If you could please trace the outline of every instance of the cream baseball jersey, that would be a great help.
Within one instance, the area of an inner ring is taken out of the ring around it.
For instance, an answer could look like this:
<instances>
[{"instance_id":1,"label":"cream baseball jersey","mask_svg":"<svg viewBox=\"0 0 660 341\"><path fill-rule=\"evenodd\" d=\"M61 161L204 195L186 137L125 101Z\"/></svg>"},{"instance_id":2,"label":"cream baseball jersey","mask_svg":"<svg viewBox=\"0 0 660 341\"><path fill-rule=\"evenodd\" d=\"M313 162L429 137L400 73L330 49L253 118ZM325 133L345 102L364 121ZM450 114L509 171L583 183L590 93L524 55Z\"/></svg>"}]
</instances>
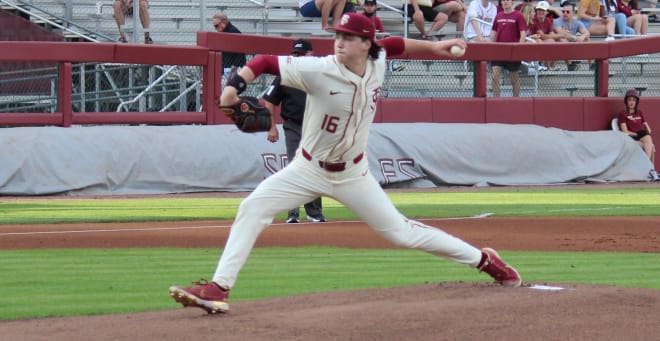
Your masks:
<instances>
[{"instance_id":1,"label":"cream baseball jersey","mask_svg":"<svg viewBox=\"0 0 660 341\"><path fill-rule=\"evenodd\" d=\"M337 62L334 55L323 57L298 57L282 56L278 57L282 84L302 90L308 93L303 122L300 147L310 154L313 158L327 162L342 162L351 160L366 151L370 125L375 117L377 99L384 79L386 54L383 48L377 60L368 59L365 74L361 77L348 70L345 66Z\"/></svg>"}]
</instances>

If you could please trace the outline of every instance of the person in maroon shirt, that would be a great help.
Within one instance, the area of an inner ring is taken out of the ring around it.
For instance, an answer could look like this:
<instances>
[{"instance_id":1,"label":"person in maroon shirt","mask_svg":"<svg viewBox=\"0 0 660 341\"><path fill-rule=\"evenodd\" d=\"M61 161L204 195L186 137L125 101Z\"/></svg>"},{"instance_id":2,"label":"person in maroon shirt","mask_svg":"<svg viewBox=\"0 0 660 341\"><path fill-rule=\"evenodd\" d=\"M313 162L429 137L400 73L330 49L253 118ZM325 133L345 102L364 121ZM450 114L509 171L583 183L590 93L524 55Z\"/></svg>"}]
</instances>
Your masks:
<instances>
[{"instance_id":1,"label":"person in maroon shirt","mask_svg":"<svg viewBox=\"0 0 660 341\"><path fill-rule=\"evenodd\" d=\"M535 7L535 12L528 30L531 33L530 38L534 39L537 43L554 42L558 41L562 37L553 30L553 19L550 14L549 9L549 3L545 1L539 1ZM555 61L551 60L544 63L551 70L556 70Z\"/></svg>"},{"instance_id":2,"label":"person in maroon shirt","mask_svg":"<svg viewBox=\"0 0 660 341\"><path fill-rule=\"evenodd\" d=\"M545 1L541 1L535 5L535 13L528 31L535 36L530 38L536 39L538 43L539 42L551 42L556 41L561 37L553 31L553 26L554 20L549 14L548 7L549 9L549 3Z\"/></svg>"},{"instance_id":3,"label":"person in maroon shirt","mask_svg":"<svg viewBox=\"0 0 660 341\"><path fill-rule=\"evenodd\" d=\"M630 27L632 27L637 35L641 34L643 35L647 34L648 30L649 16L640 12L639 7L637 0L618 0L616 3L617 8L617 12L624 13L626 17L626 24Z\"/></svg>"},{"instance_id":4,"label":"person in maroon shirt","mask_svg":"<svg viewBox=\"0 0 660 341\"><path fill-rule=\"evenodd\" d=\"M377 0L365 0L363 6L363 14L371 19L374 25L377 32L385 32L384 27L380 19L376 14L377 8Z\"/></svg>"},{"instance_id":5,"label":"person in maroon shirt","mask_svg":"<svg viewBox=\"0 0 660 341\"><path fill-rule=\"evenodd\" d=\"M524 17L520 12L513 9L513 0L501 0L503 11L496 14L490 37L491 42L505 42L507 43L516 42L525 43L527 27ZM520 84L518 75L521 65L521 61L491 61L492 71L492 79L493 97L500 97L500 80L502 69L506 69L509 73L513 89L513 97L520 97Z\"/></svg>"},{"instance_id":6,"label":"person in maroon shirt","mask_svg":"<svg viewBox=\"0 0 660 341\"><path fill-rule=\"evenodd\" d=\"M629 89L624 96L624 103L627 108L618 114L618 121L621 131L625 133L638 142L653 164L655 161L655 148L652 139L650 126L645 119L642 111L638 109L639 99L639 95L635 89Z\"/></svg>"},{"instance_id":7,"label":"person in maroon shirt","mask_svg":"<svg viewBox=\"0 0 660 341\"><path fill-rule=\"evenodd\" d=\"M546 0L549 6L548 10L548 17L552 18L553 19L559 18L561 15L561 11L559 8L553 7L554 1L555 0ZM533 0L522 0L524 1L520 3L514 7L514 11L515 10L521 11L522 7L526 4L531 4L536 7Z\"/></svg>"}]
</instances>

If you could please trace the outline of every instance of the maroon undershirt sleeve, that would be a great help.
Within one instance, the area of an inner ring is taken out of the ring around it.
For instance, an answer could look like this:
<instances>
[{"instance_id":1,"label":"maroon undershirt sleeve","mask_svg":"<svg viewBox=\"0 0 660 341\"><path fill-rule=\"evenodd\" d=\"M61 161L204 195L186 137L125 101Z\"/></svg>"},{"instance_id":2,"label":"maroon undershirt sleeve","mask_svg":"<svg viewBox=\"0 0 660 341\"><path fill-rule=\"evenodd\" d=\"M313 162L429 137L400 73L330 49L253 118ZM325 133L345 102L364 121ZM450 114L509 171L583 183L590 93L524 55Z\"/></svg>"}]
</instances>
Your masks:
<instances>
[{"instance_id":1,"label":"maroon undershirt sleeve","mask_svg":"<svg viewBox=\"0 0 660 341\"><path fill-rule=\"evenodd\" d=\"M251 69L255 76L255 78L259 76L264 73L271 74L276 76L280 76L280 72L279 68L278 57L273 55L260 55L250 60L250 61L245 65Z\"/></svg>"},{"instance_id":2,"label":"maroon undershirt sleeve","mask_svg":"<svg viewBox=\"0 0 660 341\"><path fill-rule=\"evenodd\" d=\"M377 41L376 43L382 46L386 51L388 55L399 55L404 53L405 49L405 42L403 38L399 37L388 37Z\"/></svg>"}]
</instances>

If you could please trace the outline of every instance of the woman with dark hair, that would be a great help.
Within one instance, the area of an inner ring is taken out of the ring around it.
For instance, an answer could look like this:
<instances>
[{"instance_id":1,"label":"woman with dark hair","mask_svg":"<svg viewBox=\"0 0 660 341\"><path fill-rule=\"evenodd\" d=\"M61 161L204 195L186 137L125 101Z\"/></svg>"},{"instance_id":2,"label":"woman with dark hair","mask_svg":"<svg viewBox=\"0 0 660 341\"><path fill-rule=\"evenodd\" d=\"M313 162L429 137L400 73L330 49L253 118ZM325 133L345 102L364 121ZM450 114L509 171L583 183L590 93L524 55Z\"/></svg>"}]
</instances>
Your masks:
<instances>
[{"instance_id":1,"label":"woman with dark hair","mask_svg":"<svg viewBox=\"0 0 660 341\"><path fill-rule=\"evenodd\" d=\"M641 147L653 164L655 161L655 149L651 135L652 131L649 124L645 119L643 112L638 108L640 97L635 89L631 89L626 92L624 99L625 109L618 114L618 122L620 130L638 142ZM651 170L650 176L653 181L658 181L660 178L655 170Z\"/></svg>"}]
</instances>

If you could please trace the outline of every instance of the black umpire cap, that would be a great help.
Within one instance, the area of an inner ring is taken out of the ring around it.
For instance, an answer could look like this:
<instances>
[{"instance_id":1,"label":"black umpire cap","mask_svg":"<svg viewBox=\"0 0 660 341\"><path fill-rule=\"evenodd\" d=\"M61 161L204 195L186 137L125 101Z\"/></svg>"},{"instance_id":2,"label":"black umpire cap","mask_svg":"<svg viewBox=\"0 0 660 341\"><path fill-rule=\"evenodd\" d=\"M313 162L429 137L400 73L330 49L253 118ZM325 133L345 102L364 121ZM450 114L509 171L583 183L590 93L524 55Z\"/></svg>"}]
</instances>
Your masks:
<instances>
[{"instance_id":1,"label":"black umpire cap","mask_svg":"<svg viewBox=\"0 0 660 341\"><path fill-rule=\"evenodd\" d=\"M293 45L293 49L292 53L306 54L308 52L313 50L311 42L307 40L303 39L300 39L295 41Z\"/></svg>"}]
</instances>

